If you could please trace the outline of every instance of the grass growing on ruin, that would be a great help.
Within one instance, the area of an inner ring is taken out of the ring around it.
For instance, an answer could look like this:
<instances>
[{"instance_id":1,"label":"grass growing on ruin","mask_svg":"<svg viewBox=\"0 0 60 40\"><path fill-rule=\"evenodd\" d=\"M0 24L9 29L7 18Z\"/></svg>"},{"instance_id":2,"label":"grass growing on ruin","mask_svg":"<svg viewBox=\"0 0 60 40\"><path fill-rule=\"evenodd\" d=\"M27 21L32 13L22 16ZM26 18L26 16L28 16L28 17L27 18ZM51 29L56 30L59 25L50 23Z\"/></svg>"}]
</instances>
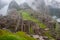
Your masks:
<instances>
[{"instance_id":1,"label":"grass growing on ruin","mask_svg":"<svg viewBox=\"0 0 60 40\"><path fill-rule=\"evenodd\" d=\"M42 23L38 20L35 18L31 16L30 15L28 12L22 12L23 19L26 20L30 20L36 23L41 27L39 28L44 28L42 29L46 28L46 25Z\"/></svg>"},{"instance_id":2,"label":"grass growing on ruin","mask_svg":"<svg viewBox=\"0 0 60 40\"><path fill-rule=\"evenodd\" d=\"M38 24L40 28L41 28L45 29L46 27L46 25L42 23L38 20L35 18L34 18L31 16L30 15L28 12L22 12L23 19L26 20L30 20ZM44 33L47 37L51 38L51 40L53 39L54 40L55 40L51 35L49 32L50 31Z\"/></svg>"}]
</instances>

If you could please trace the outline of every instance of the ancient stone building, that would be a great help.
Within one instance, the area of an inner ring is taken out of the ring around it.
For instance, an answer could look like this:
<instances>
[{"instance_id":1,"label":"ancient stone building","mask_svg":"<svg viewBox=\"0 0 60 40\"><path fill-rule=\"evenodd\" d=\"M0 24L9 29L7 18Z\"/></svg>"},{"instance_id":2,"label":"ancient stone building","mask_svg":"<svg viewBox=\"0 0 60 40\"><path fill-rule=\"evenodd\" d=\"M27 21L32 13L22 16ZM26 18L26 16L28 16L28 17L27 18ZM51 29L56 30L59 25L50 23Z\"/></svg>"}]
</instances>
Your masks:
<instances>
[{"instance_id":1,"label":"ancient stone building","mask_svg":"<svg viewBox=\"0 0 60 40\"><path fill-rule=\"evenodd\" d=\"M18 13L16 9L12 9L8 10L8 16L13 19L17 19L19 17Z\"/></svg>"}]
</instances>

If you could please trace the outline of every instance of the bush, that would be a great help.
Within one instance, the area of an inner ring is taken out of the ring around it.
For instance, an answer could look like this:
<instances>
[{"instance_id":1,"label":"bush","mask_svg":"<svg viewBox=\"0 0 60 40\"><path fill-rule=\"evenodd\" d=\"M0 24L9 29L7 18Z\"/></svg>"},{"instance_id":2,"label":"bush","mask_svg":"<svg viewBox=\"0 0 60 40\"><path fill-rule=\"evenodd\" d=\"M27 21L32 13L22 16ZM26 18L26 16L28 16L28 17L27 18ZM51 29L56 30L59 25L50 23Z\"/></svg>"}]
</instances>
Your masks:
<instances>
[{"instance_id":1,"label":"bush","mask_svg":"<svg viewBox=\"0 0 60 40\"><path fill-rule=\"evenodd\" d=\"M26 39L18 36L12 35L3 35L5 36L0 36L0 40L26 40Z\"/></svg>"},{"instance_id":2,"label":"bush","mask_svg":"<svg viewBox=\"0 0 60 40\"><path fill-rule=\"evenodd\" d=\"M12 33L7 30L1 30L0 28L0 36L7 35L14 34Z\"/></svg>"},{"instance_id":3,"label":"bush","mask_svg":"<svg viewBox=\"0 0 60 40\"><path fill-rule=\"evenodd\" d=\"M21 37L23 37L28 40L37 40L27 35L26 33L22 32L18 32L15 34Z\"/></svg>"},{"instance_id":4,"label":"bush","mask_svg":"<svg viewBox=\"0 0 60 40\"><path fill-rule=\"evenodd\" d=\"M0 40L35 40L35 39L27 35L26 33L22 32L16 32L15 34L10 32L6 30L0 30Z\"/></svg>"}]
</instances>

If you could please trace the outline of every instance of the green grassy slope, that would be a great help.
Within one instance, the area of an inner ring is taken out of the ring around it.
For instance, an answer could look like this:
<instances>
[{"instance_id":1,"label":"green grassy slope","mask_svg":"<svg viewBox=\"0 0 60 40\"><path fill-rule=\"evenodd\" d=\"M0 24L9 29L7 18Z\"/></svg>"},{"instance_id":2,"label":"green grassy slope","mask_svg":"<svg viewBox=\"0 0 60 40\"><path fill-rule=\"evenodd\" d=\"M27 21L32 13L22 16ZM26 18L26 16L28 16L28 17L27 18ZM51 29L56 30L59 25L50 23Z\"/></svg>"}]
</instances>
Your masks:
<instances>
[{"instance_id":1,"label":"green grassy slope","mask_svg":"<svg viewBox=\"0 0 60 40\"><path fill-rule=\"evenodd\" d=\"M28 12L22 12L23 19L26 20L30 20L38 24L40 27L41 28L45 29L46 27L46 25L42 23L38 20L35 18L31 16L30 15Z\"/></svg>"},{"instance_id":2,"label":"green grassy slope","mask_svg":"<svg viewBox=\"0 0 60 40\"><path fill-rule=\"evenodd\" d=\"M23 20L30 20L38 24L40 28L45 29L46 27L46 25L42 23L37 19L31 16L30 15L28 12L22 12ZM50 31L47 31L43 34L52 40L55 40L49 32Z\"/></svg>"},{"instance_id":3,"label":"green grassy slope","mask_svg":"<svg viewBox=\"0 0 60 40\"><path fill-rule=\"evenodd\" d=\"M0 40L37 40L29 36L24 32L20 32L12 33L6 30L0 30Z\"/></svg>"},{"instance_id":4,"label":"green grassy slope","mask_svg":"<svg viewBox=\"0 0 60 40\"><path fill-rule=\"evenodd\" d=\"M37 40L27 35L26 33L22 32L11 33L11 32L4 30L0 30L0 40ZM46 25L42 23L38 20L35 18L31 16L30 15L29 13L24 11L23 13L22 11L23 20L30 20L36 23L41 27L39 28L45 29L46 27ZM54 40L51 36L49 32L50 31L47 32L46 31L44 35L50 38L52 39L50 40Z\"/></svg>"}]
</instances>

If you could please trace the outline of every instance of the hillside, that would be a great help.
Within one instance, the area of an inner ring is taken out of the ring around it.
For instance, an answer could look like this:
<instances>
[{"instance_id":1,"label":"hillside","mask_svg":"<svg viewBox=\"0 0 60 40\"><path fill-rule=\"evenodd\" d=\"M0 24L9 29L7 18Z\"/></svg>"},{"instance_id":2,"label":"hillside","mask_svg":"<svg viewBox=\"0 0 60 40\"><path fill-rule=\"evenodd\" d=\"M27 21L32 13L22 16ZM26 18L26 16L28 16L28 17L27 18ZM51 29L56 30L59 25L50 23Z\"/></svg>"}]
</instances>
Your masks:
<instances>
[{"instance_id":1,"label":"hillside","mask_svg":"<svg viewBox=\"0 0 60 40\"><path fill-rule=\"evenodd\" d=\"M8 6L7 4L6 10L4 10L4 7L2 11L1 10L0 12L2 12L2 14L6 13L4 11L6 11L7 15L6 16L0 15L0 40L60 40L60 35L59 37L60 33L60 25L59 27L60 23L60 22L57 22L60 20L57 21L50 16L49 14L53 15L51 16L55 15L59 17L59 11L60 9L54 8L50 6L47 7L44 2L44 0L28 0L25 2L19 5L16 0L12 0Z\"/></svg>"},{"instance_id":2,"label":"hillside","mask_svg":"<svg viewBox=\"0 0 60 40\"><path fill-rule=\"evenodd\" d=\"M5 29L7 29L12 32L22 31L28 33L28 34L33 34L29 36L38 35L42 36L43 38L45 36L47 37L47 39L49 38L50 40L55 38L52 37L52 34L51 34L49 29L48 30L44 30L47 29L47 25L44 24L44 23L40 22L41 21L30 15L30 13L22 10L22 11L18 11L18 13L20 13L21 15L19 17L21 17L22 19L20 19L20 22L18 17L18 20L17 19L12 19L11 18L8 20L8 18L10 16L6 17L6 20L4 19L5 20L5 22L3 21L3 23L1 22L0 23L2 23L2 25L0 26L1 27L1 29L4 29L5 28ZM10 22L6 23L7 21L10 21ZM5 27L3 26L2 25L5 25ZM8 25L11 25L8 27ZM0 21L2 21L1 19ZM17 22L15 20L17 20ZM17 14L17 15L19 15ZM18 23L16 24L16 23ZM21 28L21 27L23 27ZM16 29L16 28L18 28ZM15 11L16 12L16 11ZM22 14L21 14L22 13ZM13 16L12 16L13 17ZM4 18L4 17L3 17ZM12 22L12 23L11 23ZM9 24L8 23L9 23ZM8 25L7 24L8 24ZM21 24L21 25L20 25ZM18 26L17 26L18 25ZM4 27L4 28L3 27ZM22 35L23 35L23 34ZM15 36L14 36L15 37ZM24 40L24 39L23 40ZM32 39L31 40L32 40Z\"/></svg>"}]
</instances>

